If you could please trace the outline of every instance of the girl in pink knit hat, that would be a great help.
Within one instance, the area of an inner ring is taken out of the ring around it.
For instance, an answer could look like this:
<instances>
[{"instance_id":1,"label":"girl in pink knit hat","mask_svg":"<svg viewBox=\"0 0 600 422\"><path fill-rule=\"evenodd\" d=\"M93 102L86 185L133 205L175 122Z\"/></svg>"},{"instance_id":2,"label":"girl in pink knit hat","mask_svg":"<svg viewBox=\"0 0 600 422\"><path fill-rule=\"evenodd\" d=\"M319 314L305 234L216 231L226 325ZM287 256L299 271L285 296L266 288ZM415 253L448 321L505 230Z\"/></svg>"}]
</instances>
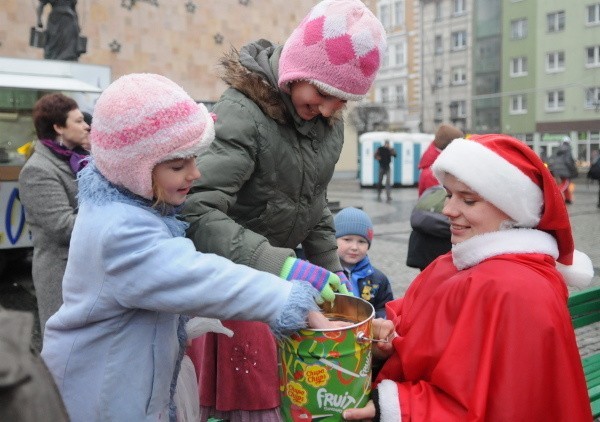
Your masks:
<instances>
[{"instance_id":1,"label":"girl in pink knit hat","mask_svg":"<svg viewBox=\"0 0 600 422\"><path fill-rule=\"evenodd\" d=\"M197 104L177 85L165 77L149 74L134 74L120 77L103 92L95 106L91 136L92 160L79 174L79 210L72 236L63 284L63 306L47 321L42 353L61 393L71 420L152 421L176 421L175 386L186 343L186 321L193 316L262 321L279 337L309 324L330 328L332 324L319 312L315 300L319 292L305 281L287 282L276 276L233 263L225 258L197 252L192 242L183 236L188 224L176 217L192 183L201 176L194 158L209 146L214 136L213 119L202 104ZM209 327L199 331L227 332L218 321L203 320Z\"/></svg>"},{"instance_id":2,"label":"girl in pink knit hat","mask_svg":"<svg viewBox=\"0 0 600 422\"><path fill-rule=\"evenodd\" d=\"M314 6L281 47L263 39L249 44L221 59L222 78L229 86L212 110L219 116L215 126L216 139L207 152L198 157L198 165L206 174L192 186L184 212L191 225L188 234L200 251L217 253L240 263L287 278L298 277L323 268L342 277L342 284L347 283L336 249L335 232L332 215L327 206L327 188L342 150L344 129L341 112L347 101L358 101L369 91L385 54L385 31L373 13L359 0L324 0ZM201 405L205 416L213 415L232 421L274 421L280 419L276 345L267 326L259 323L226 322L237 334L231 339L209 335L195 341L192 352L199 373ZM297 259L295 248L301 244L304 260ZM332 299L332 292L321 292L325 300Z\"/></svg>"},{"instance_id":3,"label":"girl in pink knit hat","mask_svg":"<svg viewBox=\"0 0 600 422\"><path fill-rule=\"evenodd\" d=\"M388 320L375 320L373 330L380 338L390 338L390 343L378 343L376 350L387 359L376 380L369 403L363 409L349 409L344 412L345 420L377 420L382 422L417 421L552 421L586 422L592 420L588 391L567 303L570 287L583 287L590 283L595 271L588 256L575 249L568 213L559 189L550 172L535 152L523 142L502 134L487 134L455 139L441 153L432 166L433 172L448 193L443 212L450 221L452 251L436 259L413 281L403 297L386 305Z\"/></svg>"}]
</instances>

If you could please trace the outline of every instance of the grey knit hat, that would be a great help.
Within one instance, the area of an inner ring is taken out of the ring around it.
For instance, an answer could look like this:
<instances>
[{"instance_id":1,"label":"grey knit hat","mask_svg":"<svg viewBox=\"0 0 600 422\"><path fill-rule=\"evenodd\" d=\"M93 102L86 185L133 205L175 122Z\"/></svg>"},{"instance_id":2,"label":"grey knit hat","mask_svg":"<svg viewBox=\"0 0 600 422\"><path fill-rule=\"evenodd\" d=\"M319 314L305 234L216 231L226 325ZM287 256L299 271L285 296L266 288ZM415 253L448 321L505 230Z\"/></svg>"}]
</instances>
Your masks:
<instances>
[{"instance_id":1,"label":"grey knit hat","mask_svg":"<svg viewBox=\"0 0 600 422\"><path fill-rule=\"evenodd\" d=\"M336 230L336 238L342 237L348 235L357 235L361 236L367 240L370 247L373 237L373 227L370 217L363 211L353 207L348 207L343 209L334 216L334 223Z\"/></svg>"}]
</instances>

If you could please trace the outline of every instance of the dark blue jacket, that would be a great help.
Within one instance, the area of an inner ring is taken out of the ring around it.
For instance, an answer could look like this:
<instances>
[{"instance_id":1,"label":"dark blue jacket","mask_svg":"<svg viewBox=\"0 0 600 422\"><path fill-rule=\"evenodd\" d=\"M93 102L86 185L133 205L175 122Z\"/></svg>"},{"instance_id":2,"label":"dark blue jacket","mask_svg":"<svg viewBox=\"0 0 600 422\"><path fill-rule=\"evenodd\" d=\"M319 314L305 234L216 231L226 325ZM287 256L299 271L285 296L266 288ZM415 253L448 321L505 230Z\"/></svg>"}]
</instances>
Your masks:
<instances>
[{"instance_id":1,"label":"dark blue jacket","mask_svg":"<svg viewBox=\"0 0 600 422\"><path fill-rule=\"evenodd\" d=\"M386 318L385 308L385 304L393 299L393 292L389 281L386 275L371 265L369 258L367 256L358 263L350 270L346 268L344 270L350 281L354 289L358 286L358 293L355 293L355 296L363 298L372 304L375 309L376 317L381 318Z\"/></svg>"}]
</instances>

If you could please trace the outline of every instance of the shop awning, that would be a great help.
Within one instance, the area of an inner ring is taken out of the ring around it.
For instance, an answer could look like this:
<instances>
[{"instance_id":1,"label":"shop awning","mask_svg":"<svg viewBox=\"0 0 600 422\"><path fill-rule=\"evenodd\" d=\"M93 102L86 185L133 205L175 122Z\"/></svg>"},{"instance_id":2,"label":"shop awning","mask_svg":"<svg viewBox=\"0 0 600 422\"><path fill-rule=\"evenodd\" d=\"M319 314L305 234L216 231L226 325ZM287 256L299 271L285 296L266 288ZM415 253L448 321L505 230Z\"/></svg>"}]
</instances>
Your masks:
<instances>
[{"instance_id":1,"label":"shop awning","mask_svg":"<svg viewBox=\"0 0 600 422\"><path fill-rule=\"evenodd\" d=\"M101 93L102 89L81 80L71 77L21 74L3 73L0 70L0 87L23 89L34 89L46 91L67 91L84 92Z\"/></svg>"}]
</instances>

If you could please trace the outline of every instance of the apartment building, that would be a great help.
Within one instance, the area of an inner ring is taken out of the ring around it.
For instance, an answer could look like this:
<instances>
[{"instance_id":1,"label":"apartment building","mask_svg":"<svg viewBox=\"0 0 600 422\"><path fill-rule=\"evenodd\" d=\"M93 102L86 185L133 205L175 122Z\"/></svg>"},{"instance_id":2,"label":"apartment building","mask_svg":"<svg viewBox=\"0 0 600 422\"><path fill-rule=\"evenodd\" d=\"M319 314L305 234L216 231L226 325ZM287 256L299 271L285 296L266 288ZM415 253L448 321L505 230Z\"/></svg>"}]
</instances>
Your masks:
<instances>
[{"instance_id":1,"label":"apartment building","mask_svg":"<svg viewBox=\"0 0 600 422\"><path fill-rule=\"evenodd\" d=\"M502 31L501 0L474 0L473 27L473 47L472 51L473 59L473 92L471 105L472 113L472 131L478 133L497 133L501 131L501 94L502 46Z\"/></svg>"},{"instance_id":2,"label":"apartment building","mask_svg":"<svg viewBox=\"0 0 600 422\"><path fill-rule=\"evenodd\" d=\"M563 136L567 135L574 139L573 150L575 156L582 162L589 162L592 150L599 148L600 136L600 2L592 0L503 0L502 107L502 130L520 137L542 155L550 155Z\"/></svg>"},{"instance_id":3,"label":"apartment building","mask_svg":"<svg viewBox=\"0 0 600 422\"><path fill-rule=\"evenodd\" d=\"M387 108L390 130L416 132L420 130L421 118L421 90L420 65L421 61L419 37L419 18L420 2L416 0L378 0L376 6L377 14L387 32L387 51L380 71L374 85L374 100Z\"/></svg>"},{"instance_id":4,"label":"apartment building","mask_svg":"<svg viewBox=\"0 0 600 422\"><path fill-rule=\"evenodd\" d=\"M473 24L473 0L421 0L421 13L420 17L421 33L421 50L422 66L421 71L422 89L422 104L423 132L433 133L442 122L451 123L463 129L472 128L472 117L471 102L473 75L472 56Z\"/></svg>"}]
</instances>

